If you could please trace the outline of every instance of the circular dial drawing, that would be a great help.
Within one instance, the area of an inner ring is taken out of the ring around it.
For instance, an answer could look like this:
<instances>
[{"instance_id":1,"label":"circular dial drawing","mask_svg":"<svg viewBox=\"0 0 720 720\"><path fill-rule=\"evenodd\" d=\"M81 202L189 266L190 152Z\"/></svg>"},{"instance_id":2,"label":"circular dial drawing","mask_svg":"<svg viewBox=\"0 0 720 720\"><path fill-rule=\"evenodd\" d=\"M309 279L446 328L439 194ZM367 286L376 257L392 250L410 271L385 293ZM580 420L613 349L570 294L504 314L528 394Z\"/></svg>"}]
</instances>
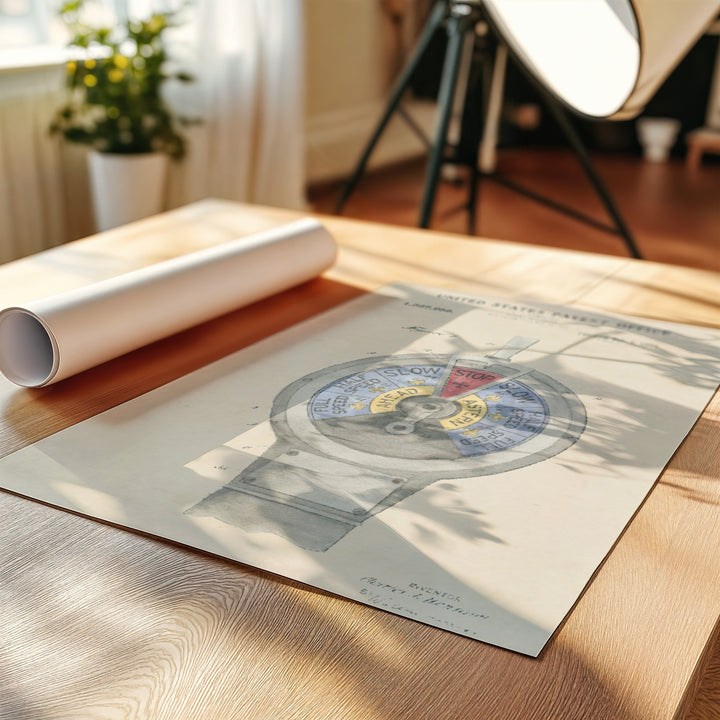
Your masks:
<instances>
[{"instance_id":1,"label":"circular dial drawing","mask_svg":"<svg viewBox=\"0 0 720 720\"><path fill-rule=\"evenodd\" d=\"M498 374L474 367L466 360L453 365L398 365L340 379L314 394L307 411L319 431L351 446L360 446L368 440L366 429L373 426L382 437L376 452L401 457L453 457L482 455L515 446L542 431L548 421L548 406L537 392L519 380L498 381L505 378Z\"/></svg>"},{"instance_id":2,"label":"circular dial drawing","mask_svg":"<svg viewBox=\"0 0 720 720\"><path fill-rule=\"evenodd\" d=\"M561 452L578 438L585 425L585 413L581 402L570 389L545 374L497 356L460 355L452 356L405 355L353 361L301 379L279 394L273 409L273 424L279 435L290 441L298 441L323 454L380 471L432 473L437 477L455 477L498 472L536 462Z\"/></svg>"}]
</instances>

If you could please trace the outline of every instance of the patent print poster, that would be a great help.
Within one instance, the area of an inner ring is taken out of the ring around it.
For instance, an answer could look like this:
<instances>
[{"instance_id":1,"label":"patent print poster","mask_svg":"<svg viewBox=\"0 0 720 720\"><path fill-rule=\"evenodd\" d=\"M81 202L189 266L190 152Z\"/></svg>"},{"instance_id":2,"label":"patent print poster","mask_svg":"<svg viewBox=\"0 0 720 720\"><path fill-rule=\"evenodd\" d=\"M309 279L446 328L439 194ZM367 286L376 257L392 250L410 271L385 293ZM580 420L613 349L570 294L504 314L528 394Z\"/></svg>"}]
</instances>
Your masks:
<instances>
[{"instance_id":1,"label":"patent print poster","mask_svg":"<svg viewBox=\"0 0 720 720\"><path fill-rule=\"evenodd\" d=\"M0 485L20 493L247 563L418 621L536 657L565 616L709 400L720 376L720 345L716 331L563 308L395 286L343 306L27 448L0 461Z\"/></svg>"}]
</instances>

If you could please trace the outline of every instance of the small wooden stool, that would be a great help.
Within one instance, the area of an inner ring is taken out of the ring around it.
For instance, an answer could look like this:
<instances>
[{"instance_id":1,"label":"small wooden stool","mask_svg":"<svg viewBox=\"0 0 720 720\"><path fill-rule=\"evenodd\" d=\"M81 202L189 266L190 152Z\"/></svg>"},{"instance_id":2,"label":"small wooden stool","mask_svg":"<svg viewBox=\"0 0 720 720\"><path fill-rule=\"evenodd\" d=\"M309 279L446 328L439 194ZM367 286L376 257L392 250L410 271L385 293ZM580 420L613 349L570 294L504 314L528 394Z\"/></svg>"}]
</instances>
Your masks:
<instances>
[{"instance_id":1,"label":"small wooden stool","mask_svg":"<svg viewBox=\"0 0 720 720\"><path fill-rule=\"evenodd\" d=\"M714 129L705 127L689 132L686 136L686 141L688 149L686 159L686 166L692 170L697 170L700 166L703 154L708 152L720 154L720 129Z\"/></svg>"}]
</instances>

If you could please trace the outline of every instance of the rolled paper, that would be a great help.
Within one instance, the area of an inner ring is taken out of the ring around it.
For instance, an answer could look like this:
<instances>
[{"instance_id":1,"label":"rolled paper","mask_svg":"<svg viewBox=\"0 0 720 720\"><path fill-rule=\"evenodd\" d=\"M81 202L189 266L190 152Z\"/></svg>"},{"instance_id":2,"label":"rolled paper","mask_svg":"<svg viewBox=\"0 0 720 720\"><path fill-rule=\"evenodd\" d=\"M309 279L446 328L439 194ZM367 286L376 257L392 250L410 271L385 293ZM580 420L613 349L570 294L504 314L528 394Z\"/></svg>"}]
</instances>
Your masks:
<instances>
[{"instance_id":1,"label":"rolled paper","mask_svg":"<svg viewBox=\"0 0 720 720\"><path fill-rule=\"evenodd\" d=\"M334 239L319 222L308 218L159 263L112 278L15 307L4 308L0 313L0 371L11 381L24 387L41 387L54 383L150 343L287 289L316 277L333 264L337 251Z\"/></svg>"}]
</instances>

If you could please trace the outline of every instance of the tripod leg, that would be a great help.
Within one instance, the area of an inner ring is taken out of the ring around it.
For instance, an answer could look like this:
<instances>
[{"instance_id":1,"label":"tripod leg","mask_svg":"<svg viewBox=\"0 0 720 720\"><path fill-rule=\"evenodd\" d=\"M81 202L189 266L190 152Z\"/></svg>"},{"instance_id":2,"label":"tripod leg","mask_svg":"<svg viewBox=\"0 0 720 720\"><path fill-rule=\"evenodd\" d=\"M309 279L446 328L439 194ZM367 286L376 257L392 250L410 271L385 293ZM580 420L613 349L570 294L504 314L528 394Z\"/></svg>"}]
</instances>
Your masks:
<instances>
[{"instance_id":1,"label":"tripod leg","mask_svg":"<svg viewBox=\"0 0 720 720\"><path fill-rule=\"evenodd\" d=\"M446 0L437 0L424 27L411 57L398 79L389 99L384 112L362 154L352 175L344 187L342 194L335 207L335 212L340 213L348 199L356 187L365 170L367 163L374 148L397 107L410 82L414 72L436 31L443 23L447 14L447 5Z\"/></svg>"},{"instance_id":2,"label":"tripod leg","mask_svg":"<svg viewBox=\"0 0 720 720\"><path fill-rule=\"evenodd\" d=\"M436 192L440 169L445 151L446 141L463 45L464 34L468 28L472 30L475 18L472 14L450 15L447 25L448 42L440 87L437 100L439 117L436 132L435 142L429 158L419 222L419 228L429 228Z\"/></svg>"},{"instance_id":3,"label":"tripod leg","mask_svg":"<svg viewBox=\"0 0 720 720\"><path fill-rule=\"evenodd\" d=\"M456 160L459 154L463 140L464 122L468 94L471 90L474 79L474 68L475 38L473 33L465 33L454 94L448 130L448 134L445 139L446 147L455 149ZM457 181L461 179L456 165L452 164L448 167L441 167L441 176L444 180ZM428 150L431 151L433 147L432 142L428 142Z\"/></svg>"},{"instance_id":4,"label":"tripod leg","mask_svg":"<svg viewBox=\"0 0 720 720\"><path fill-rule=\"evenodd\" d=\"M507 65L507 49L504 44L498 43L496 49L491 71L488 73L489 89L486 106L484 110L485 120L483 124L482 137L478 157L478 164L482 172L494 172L496 168L496 154L504 93L506 69Z\"/></svg>"},{"instance_id":5,"label":"tripod leg","mask_svg":"<svg viewBox=\"0 0 720 720\"><path fill-rule=\"evenodd\" d=\"M546 103L569 142L589 179L614 223L618 233L623 239L631 257L641 259L642 256L628 228L608 191L599 175L576 130L557 101L543 89L542 93Z\"/></svg>"},{"instance_id":6,"label":"tripod leg","mask_svg":"<svg viewBox=\"0 0 720 720\"><path fill-rule=\"evenodd\" d=\"M467 210L468 214L468 235L475 236L477 229L477 211L480 188L479 180L480 176L480 171L476 166L470 166L470 174L468 204Z\"/></svg>"},{"instance_id":7,"label":"tripod leg","mask_svg":"<svg viewBox=\"0 0 720 720\"><path fill-rule=\"evenodd\" d=\"M491 36L485 35L479 42L481 65L481 73L468 109L466 113L467 123L465 131L469 136L469 160L470 180L468 190L468 235L475 235L477 228L477 214L479 203L480 179L485 170L485 165L489 163L494 167L500 115L502 106L506 53L503 45L493 42ZM477 106L481 109L479 114L474 110Z\"/></svg>"}]
</instances>

